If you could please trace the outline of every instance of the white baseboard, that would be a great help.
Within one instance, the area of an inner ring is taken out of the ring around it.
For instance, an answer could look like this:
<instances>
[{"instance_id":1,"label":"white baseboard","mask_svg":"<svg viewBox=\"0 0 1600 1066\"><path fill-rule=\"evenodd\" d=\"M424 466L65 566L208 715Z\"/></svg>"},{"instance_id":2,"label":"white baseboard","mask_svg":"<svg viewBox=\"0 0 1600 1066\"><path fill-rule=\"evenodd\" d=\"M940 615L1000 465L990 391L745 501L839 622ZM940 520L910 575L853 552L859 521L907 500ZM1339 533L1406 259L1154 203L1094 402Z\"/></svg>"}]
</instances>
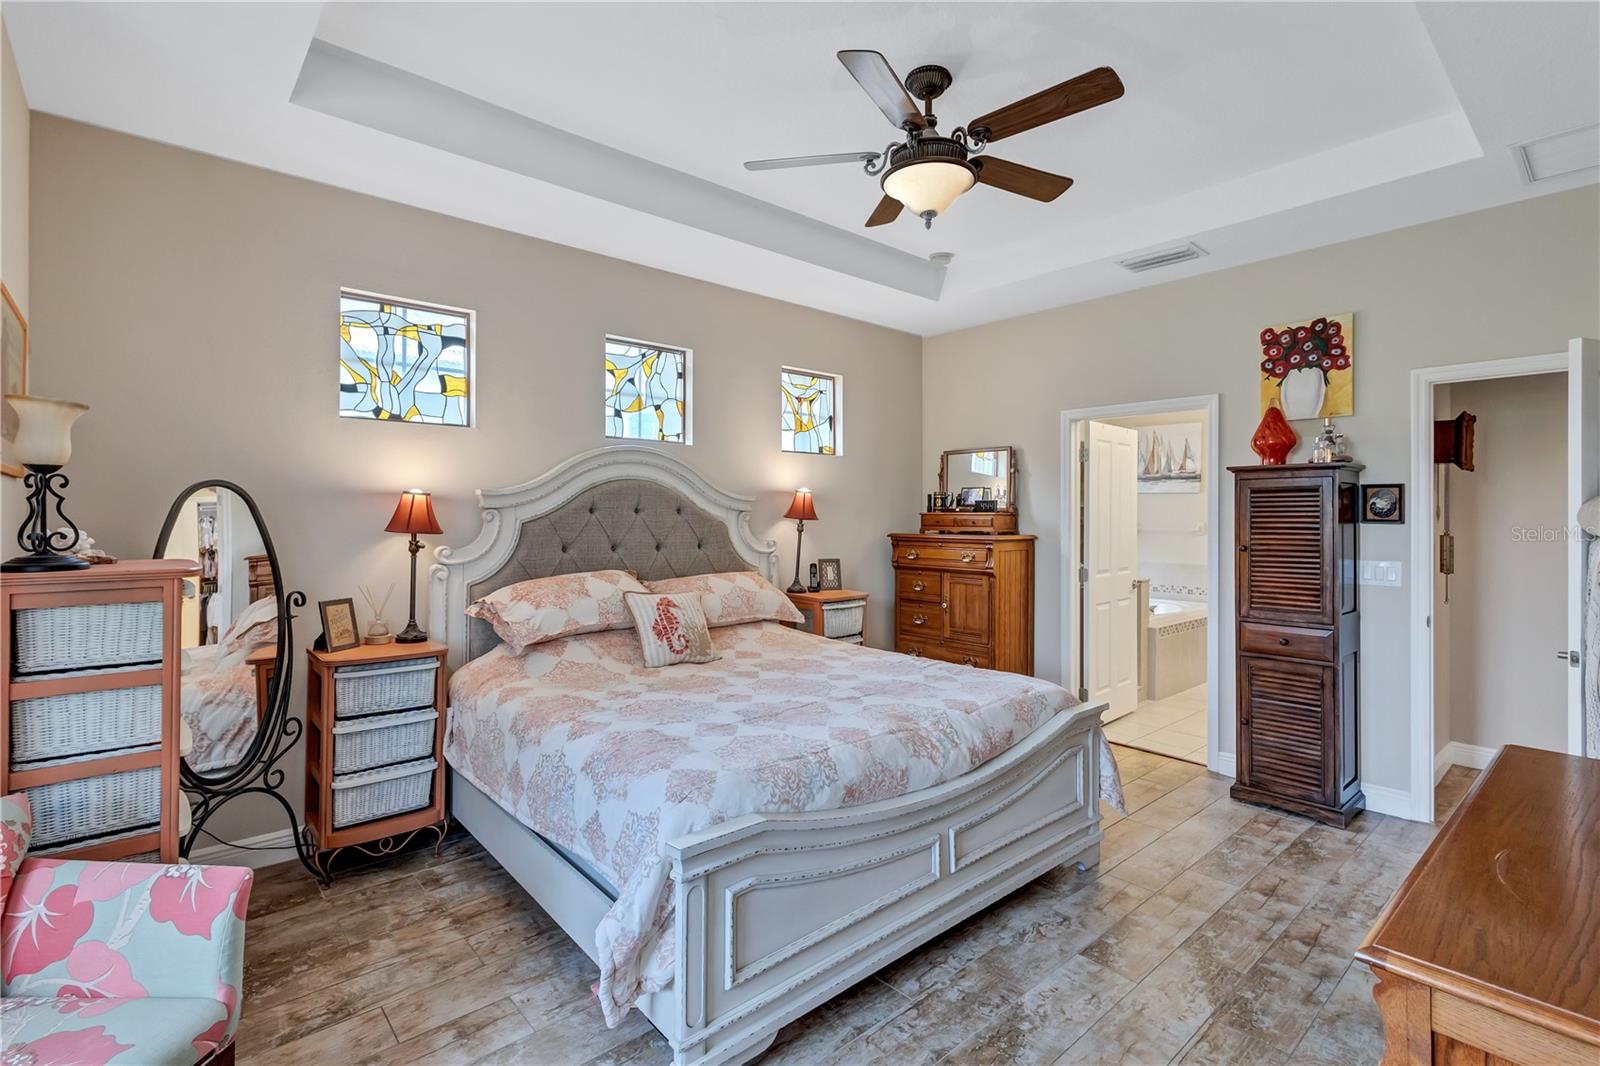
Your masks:
<instances>
[{"instance_id":1,"label":"white baseboard","mask_svg":"<svg viewBox=\"0 0 1600 1066\"><path fill-rule=\"evenodd\" d=\"M1229 777L1236 777L1236 753L1218 751L1215 765L1212 769L1217 773Z\"/></svg>"},{"instance_id":2,"label":"white baseboard","mask_svg":"<svg viewBox=\"0 0 1600 1066\"><path fill-rule=\"evenodd\" d=\"M241 866L256 869L296 859L294 844L294 831L286 828L232 843L218 843L194 850L188 860L197 865L222 865Z\"/></svg>"},{"instance_id":3,"label":"white baseboard","mask_svg":"<svg viewBox=\"0 0 1600 1066\"><path fill-rule=\"evenodd\" d=\"M1408 791L1364 783L1361 787L1366 799L1366 809L1374 813L1388 815L1410 820L1416 820L1411 795Z\"/></svg>"},{"instance_id":4,"label":"white baseboard","mask_svg":"<svg viewBox=\"0 0 1600 1066\"><path fill-rule=\"evenodd\" d=\"M1474 769L1485 769L1496 753L1497 749L1451 741L1444 746L1436 755L1434 766L1434 783L1438 783L1451 765L1459 765Z\"/></svg>"}]
</instances>

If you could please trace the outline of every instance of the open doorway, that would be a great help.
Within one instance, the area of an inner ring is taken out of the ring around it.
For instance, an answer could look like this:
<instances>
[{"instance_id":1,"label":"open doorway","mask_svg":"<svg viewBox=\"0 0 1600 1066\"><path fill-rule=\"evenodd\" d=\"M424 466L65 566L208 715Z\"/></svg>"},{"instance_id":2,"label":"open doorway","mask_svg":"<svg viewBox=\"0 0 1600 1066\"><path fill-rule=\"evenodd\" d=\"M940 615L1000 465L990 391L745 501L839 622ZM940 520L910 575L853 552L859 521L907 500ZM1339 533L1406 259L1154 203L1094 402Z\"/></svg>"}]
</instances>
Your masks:
<instances>
[{"instance_id":1,"label":"open doorway","mask_svg":"<svg viewBox=\"0 0 1600 1066\"><path fill-rule=\"evenodd\" d=\"M1216 399L1201 397L1065 412L1063 430L1069 460L1064 513L1068 647L1066 657L1082 697L1107 703L1106 736L1114 742L1217 769L1216 586L1216 467L1212 438L1216 421Z\"/></svg>"},{"instance_id":2,"label":"open doorway","mask_svg":"<svg viewBox=\"0 0 1600 1066\"><path fill-rule=\"evenodd\" d=\"M1434 480L1434 773L1444 795L1457 796L1503 745L1512 744L1565 752L1568 742L1566 580L1566 538L1572 517L1566 513L1567 374L1562 372L1436 384L1433 410L1446 438L1471 438L1471 453L1436 465Z\"/></svg>"},{"instance_id":3,"label":"open doorway","mask_svg":"<svg viewBox=\"0 0 1600 1066\"><path fill-rule=\"evenodd\" d=\"M1585 753L1584 642L1586 540L1574 522L1580 506L1600 492L1600 343L1574 339L1566 352L1412 370L1411 554L1416 566L1412 587L1411 818L1434 820L1436 781L1453 795L1503 744L1516 743L1578 754ZM1470 472L1456 461L1437 465L1436 424L1465 412L1476 416Z\"/></svg>"}]
</instances>

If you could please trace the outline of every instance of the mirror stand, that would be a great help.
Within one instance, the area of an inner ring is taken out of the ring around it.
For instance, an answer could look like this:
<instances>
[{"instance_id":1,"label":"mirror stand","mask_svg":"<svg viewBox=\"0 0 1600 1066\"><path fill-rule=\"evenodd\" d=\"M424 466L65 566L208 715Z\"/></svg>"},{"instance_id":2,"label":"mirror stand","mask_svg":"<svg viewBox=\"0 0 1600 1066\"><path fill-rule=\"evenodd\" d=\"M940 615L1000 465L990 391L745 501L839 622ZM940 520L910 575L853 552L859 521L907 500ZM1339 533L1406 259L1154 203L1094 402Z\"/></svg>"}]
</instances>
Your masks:
<instances>
[{"instance_id":1,"label":"mirror stand","mask_svg":"<svg viewBox=\"0 0 1600 1066\"><path fill-rule=\"evenodd\" d=\"M190 826L180 839L179 854L187 860L210 818L234 800L258 794L277 802L286 816L298 860L321 884L329 883L314 861L316 856L300 826L294 807L282 790L286 775L279 763L297 744L305 729L301 718L289 712L292 682L294 612L308 602L303 591L283 591L275 549L254 500L239 486L223 480L205 480L190 486L178 495L166 517L153 554L155 558L164 558L170 546L181 552L189 550L186 539L181 548L171 544L178 522L196 495L233 493L255 524L259 553L246 558L264 560L271 576L271 591L256 588L263 580L251 563L251 610L257 609L256 601L271 596L275 612L257 611L261 623L276 617L276 645L271 657L271 673L250 688L259 693L249 710L257 716L256 729L246 748L232 764L216 768L197 769L186 754L180 765L180 784L190 801ZM207 531L205 507L196 507L202 530L197 554L211 553L211 560L203 560L202 602L216 595L215 545L203 543ZM202 648L211 637L206 616L199 618L198 639ZM186 725L190 714L204 715L204 705L193 712L185 706ZM258 679L265 661L256 667ZM227 636L218 625L214 632ZM192 649L185 648L186 661Z\"/></svg>"}]
</instances>

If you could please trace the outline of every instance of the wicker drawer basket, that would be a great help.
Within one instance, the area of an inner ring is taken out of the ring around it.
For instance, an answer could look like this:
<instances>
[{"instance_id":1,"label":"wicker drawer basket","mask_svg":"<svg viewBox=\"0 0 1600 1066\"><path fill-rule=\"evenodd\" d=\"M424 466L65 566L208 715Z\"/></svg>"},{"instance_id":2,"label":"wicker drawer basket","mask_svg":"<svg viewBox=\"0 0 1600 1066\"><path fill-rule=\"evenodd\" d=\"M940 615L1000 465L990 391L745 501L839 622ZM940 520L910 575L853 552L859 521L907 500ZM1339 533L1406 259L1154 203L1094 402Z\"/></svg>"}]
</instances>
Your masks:
<instances>
[{"instance_id":1,"label":"wicker drawer basket","mask_svg":"<svg viewBox=\"0 0 1600 1066\"><path fill-rule=\"evenodd\" d=\"M161 661L163 649L163 605L159 600L20 609L14 612L14 669L18 675Z\"/></svg>"},{"instance_id":2,"label":"wicker drawer basket","mask_svg":"<svg viewBox=\"0 0 1600 1066\"><path fill-rule=\"evenodd\" d=\"M438 763L431 758L338 776L332 781L333 799L333 826L340 827L372 820L426 807L431 803L434 774Z\"/></svg>"},{"instance_id":3,"label":"wicker drawer basket","mask_svg":"<svg viewBox=\"0 0 1600 1066\"><path fill-rule=\"evenodd\" d=\"M159 766L61 782L26 789L33 815L32 846L44 847L55 842L109 834L136 827L157 825L161 817L161 772Z\"/></svg>"},{"instance_id":4,"label":"wicker drawer basket","mask_svg":"<svg viewBox=\"0 0 1600 1066\"><path fill-rule=\"evenodd\" d=\"M340 719L387 712L432 707L434 703L435 683L439 662L436 656L368 665L341 667L334 671L335 699L335 717Z\"/></svg>"},{"instance_id":5,"label":"wicker drawer basket","mask_svg":"<svg viewBox=\"0 0 1600 1066\"><path fill-rule=\"evenodd\" d=\"M863 632L865 600L851 600L822 604L823 616L823 635L830 638L837 638L857 635Z\"/></svg>"},{"instance_id":6,"label":"wicker drawer basket","mask_svg":"<svg viewBox=\"0 0 1600 1066\"><path fill-rule=\"evenodd\" d=\"M153 685L64 694L13 701L10 714L11 742L10 750L13 769L21 763L159 744L162 738L162 686Z\"/></svg>"},{"instance_id":7,"label":"wicker drawer basket","mask_svg":"<svg viewBox=\"0 0 1600 1066\"><path fill-rule=\"evenodd\" d=\"M438 712L433 708L392 714L370 716L335 726L333 730L334 773L342 774L424 758L432 754Z\"/></svg>"}]
</instances>

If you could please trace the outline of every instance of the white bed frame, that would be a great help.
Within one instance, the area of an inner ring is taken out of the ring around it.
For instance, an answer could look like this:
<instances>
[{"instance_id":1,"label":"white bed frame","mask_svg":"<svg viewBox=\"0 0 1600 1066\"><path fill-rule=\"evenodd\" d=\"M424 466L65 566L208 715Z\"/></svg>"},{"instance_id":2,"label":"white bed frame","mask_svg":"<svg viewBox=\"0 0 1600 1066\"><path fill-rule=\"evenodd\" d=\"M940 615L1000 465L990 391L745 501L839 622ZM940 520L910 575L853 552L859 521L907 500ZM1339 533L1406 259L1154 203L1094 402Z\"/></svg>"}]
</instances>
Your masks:
<instances>
[{"instance_id":1,"label":"white bed frame","mask_svg":"<svg viewBox=\"0 0 1600 1066\"><path fill-rule=\"evenodd\" d=\"M743 1063L770 1047L779 1029L927 940L1056 866L1075 861L1081 870L1099 862L1100 826L1097 738L1104 703L1065 711L1009 751L960 778L903 797L835 811L745 816L665 844L675 886L677 957L674 982L637 1004L672 1045L675 1064ZM583 490L617 479L643 479L668 487L727 525L736 552L769 578L777 576L773 542L760 543L749 528L752 499L724 492L678 461L650 448L620 446L588 452L519 487L479 491L484 526L471 545L438 549L430 575L430 631L447 634L451 666L460 666L465 653L467 589L499 571L510 558L523 522L554 510ZM450 812L593 959L595 929L613 901L600 886L476 787L452 770Z\"/></svg>"}]
</instances>

